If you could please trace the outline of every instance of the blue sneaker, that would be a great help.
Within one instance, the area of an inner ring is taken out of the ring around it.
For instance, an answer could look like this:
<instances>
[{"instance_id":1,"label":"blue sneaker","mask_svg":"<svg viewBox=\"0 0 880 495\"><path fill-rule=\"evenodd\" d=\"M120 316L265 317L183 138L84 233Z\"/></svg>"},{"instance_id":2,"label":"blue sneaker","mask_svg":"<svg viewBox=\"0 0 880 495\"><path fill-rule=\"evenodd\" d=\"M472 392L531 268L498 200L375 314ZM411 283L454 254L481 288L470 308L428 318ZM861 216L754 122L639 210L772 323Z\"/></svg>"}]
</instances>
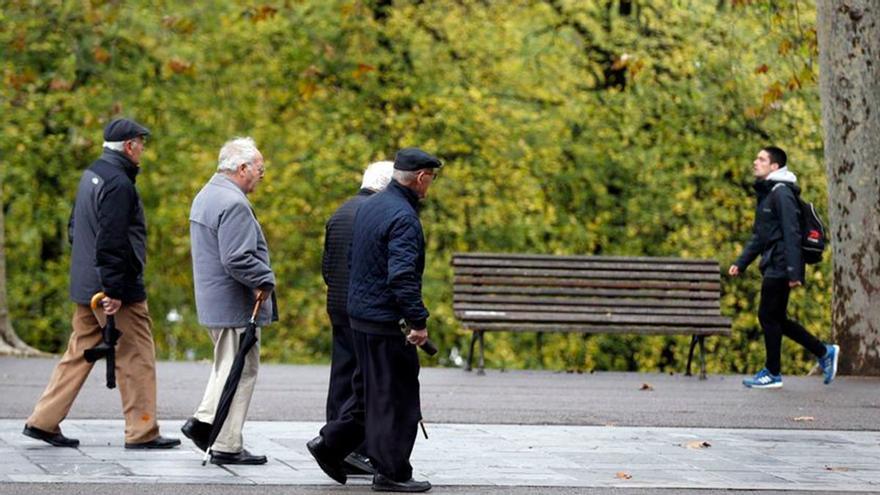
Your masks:
<instances>
[{"instance_id":1,"label":"blue sneaker","mask_svg":"<svg viewBox=\"0 0 880 495\"><path fill-rule=\"evenodd\" d=\"M826 355L818 359L819 364L823 370L824 374L824 384L830 384L836 376L838 368L839 352L839 345L834 345L826 344Z\"/></svg>"},{"instance_id":2,"label":"blue sneaker","mask_svg":"<svg viewBox=\"0 0 880 495\"><path fill-rule=\"evenodd\" d=\"M783 384L781 375L773 375L765 367L753 377L744 379L742 383L748 388L781 388Z\"/></svg>"}]
</instances>

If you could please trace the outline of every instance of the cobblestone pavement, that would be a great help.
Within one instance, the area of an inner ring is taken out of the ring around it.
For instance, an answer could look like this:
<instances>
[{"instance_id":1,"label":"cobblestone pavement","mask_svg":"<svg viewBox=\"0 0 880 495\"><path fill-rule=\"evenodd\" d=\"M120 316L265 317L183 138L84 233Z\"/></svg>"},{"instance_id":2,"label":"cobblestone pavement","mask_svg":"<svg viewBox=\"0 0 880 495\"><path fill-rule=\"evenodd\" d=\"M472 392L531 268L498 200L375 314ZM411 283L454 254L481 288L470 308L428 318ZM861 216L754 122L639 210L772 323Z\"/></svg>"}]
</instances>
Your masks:
<instances>
[{"instance_id":1,"label":"cobblestone pavement","mask_svg":"<svg viewBox=\"0 0 880 495\"><path fill-rule=\"evenodd\" d=\"M437 487L481 486L773 490L825 492L880 492L880 432L806 430L580 426L428 424L429 440L419 437L412 457L416 478L429 480ZM21 435L23 420L0 420L0 482L51 483L102 483L246 485L331 485L335 484L320 471L305 449L305 442L314 436L321 425L315 422L259 421L246 424L245 443L249 451L269 456L269 464L262 466L201 466L201 453L187 440L181 448L164 451L126 451L123 447L121 420L66 420L63 432L82 441L79 449L55 448ZM178 430L182 421L166 420L161 424L166 435ZM367 477L352 477L350 485L369 485Z\"/></svg>"}]
</instances>

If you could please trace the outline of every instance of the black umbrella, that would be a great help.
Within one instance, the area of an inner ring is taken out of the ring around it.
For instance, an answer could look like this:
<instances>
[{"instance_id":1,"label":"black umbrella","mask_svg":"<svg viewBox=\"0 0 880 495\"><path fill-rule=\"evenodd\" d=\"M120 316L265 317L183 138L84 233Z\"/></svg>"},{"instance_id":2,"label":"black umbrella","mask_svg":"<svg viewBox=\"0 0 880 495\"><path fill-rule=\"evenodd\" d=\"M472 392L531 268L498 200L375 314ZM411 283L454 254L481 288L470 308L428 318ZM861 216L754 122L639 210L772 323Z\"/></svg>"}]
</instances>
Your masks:
<instances>
[{"instance_id":1,"label":"black umbrella","mask_svg":"<svg viewBox=\"0 0 880 495\"><path fill-rule=\"evenodd\" d=\"M115 366L115 347L121 332L115 328L115 319L114 315L107 315L105 324L102 330L102 341L95 346L84 351L84 357L88 363L93 363L102 358L106 359L106 384L107 388L112 389L116 387ZM107 296L102 292L98 292L92 298L90 304L93 311L96 311L99 303Z\"/></svg>"},{"instance_id":2,"label":"black umbrella","mask_svg":"<svg viewBox=\"0 0 880 495\"><path fill-rule=\"evenodd\" d=\"M220 398L217 405L210 435L207 443L208 447L205 451L202 466L206 464L211 452L214 443L221 430L229 412L230 407L240 381L247 354L258 340L256 334L256 320L263 300L262 292L258 292L257 298L251 318L245 330L240 338L240 345L223 388Z\"/></svg>"}]
</instances>

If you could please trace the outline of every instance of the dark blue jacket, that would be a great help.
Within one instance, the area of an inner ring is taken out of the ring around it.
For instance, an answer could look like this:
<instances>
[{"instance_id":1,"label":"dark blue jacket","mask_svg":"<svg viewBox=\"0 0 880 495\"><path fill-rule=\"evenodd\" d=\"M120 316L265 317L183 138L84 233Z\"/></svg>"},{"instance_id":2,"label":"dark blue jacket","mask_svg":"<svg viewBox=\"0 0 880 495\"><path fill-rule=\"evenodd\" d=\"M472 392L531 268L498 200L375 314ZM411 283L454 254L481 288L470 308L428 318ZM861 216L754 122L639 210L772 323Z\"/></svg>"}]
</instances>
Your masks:
<instances>
[{"instance_id":1,"label":"dark blue jacket","mask_svg":"<svg viewBox=\"0 0 880 495\"><path fill-rule=\"evenodd\" d=\"M143 207L135 183L139 169L125 154L104 148L102 156L85 171L81 178L69 224L69 234L72 245L72 255L70 273L70 295L72 300L81 304L88 304L92 295L99 291L126 304L143 301L146 297L143 275L146 259L146 226Z\"/></svg>"},{"instance_id":2,"label":"dark blue jacket","mask_svg":"<svg viewBox=\"0 0 880 495\"><path fill-rule=\"evenodd\" d=\"M356 213L361 204L369 197L375 193L371 189L363 188L355 196L350 198L337 209L326 223L324 248L322 260L322 275L328 289L327 300L327 311L333 325L340 325L349 326L349 317L347 311L347 304L349 285L349 253L352 240L352 232Z\"/></svg>"},{"instance_id":3,"label":"dark blue jacket","mask_svg":"<svg viewBox=\"0 0 880 495\"><path fill-rule=\"evenodd\" d=\"M765 278L776 278L804 282L805 267L801 247L801 228L800 209L798 199L801 190L795 183L765 180L756 182L754 187L757 194L757 206L752 237L735 263L742 272L760 253L761 257L759 268Z\"/></svg>"},{"instance_id":4,"label":"dark blue jacket","mask_svg":"<svg viewBox=\"0 0 880 495\"><path fill-rule=\"evenodd\" d=\"M355 218L351 249L350 278L347 307L353 329L370 333L401 334L396 322L403 318L414 328L425 328L429 314L423 302L421 294L425 255L425 241L417 210L419 200L416 193L393 179L385 190L372 196L362 203Z\"/></svg>"}]
</instances>

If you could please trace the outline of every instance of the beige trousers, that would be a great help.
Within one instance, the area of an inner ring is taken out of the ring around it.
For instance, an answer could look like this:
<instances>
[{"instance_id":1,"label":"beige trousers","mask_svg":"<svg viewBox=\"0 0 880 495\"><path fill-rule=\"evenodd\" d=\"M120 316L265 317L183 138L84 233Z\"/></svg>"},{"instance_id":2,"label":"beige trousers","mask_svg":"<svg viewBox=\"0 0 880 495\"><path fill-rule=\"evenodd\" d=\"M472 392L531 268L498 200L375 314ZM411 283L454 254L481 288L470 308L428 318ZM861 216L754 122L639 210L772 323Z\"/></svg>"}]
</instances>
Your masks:
<instances>
[{"instance_id":1,"label":"beige trousers","mask_svg":"<svg viewBox=\"0 0 880 495\"><path fill-rule=\"evenodd\" d=\"M116 380L122 400L122 406L125 422L125 443L143 443L158 438L159 432L156 416L156 388L155 351L147 302L136 303L123 305L115 316L116 328L122 332L116 347ZM83 351L96 345L102 340L102 326L105 321L104 313L99 311L97 315L86 305L77 304L72 319L72 331L66 351L55 368L48 384L27 421L28 425L51 432L60 432L60 424L67 415L80 390L94 365L84 360ZM105 366L103 359L97 365Z\"/></svg>"},{"instance_id":2,"label":"beige trousers","mask_svg":"<svg viewBox=\"0 0 880 495\"><path fill-rule=\"evenodd\" d=\"M228 453L239 453L243 447L242 431L256 382L260 360L260 328L257 328L257 342L247 354L242 374L227 417L213 445L213 450ZM210 376L201 402L193 416L199 421L213 424L216 409L224 386L239 347L240 335L244 332L243 328L210 329L211 335L214 345L214 360Z\"/></svg>"}]
</instances>

